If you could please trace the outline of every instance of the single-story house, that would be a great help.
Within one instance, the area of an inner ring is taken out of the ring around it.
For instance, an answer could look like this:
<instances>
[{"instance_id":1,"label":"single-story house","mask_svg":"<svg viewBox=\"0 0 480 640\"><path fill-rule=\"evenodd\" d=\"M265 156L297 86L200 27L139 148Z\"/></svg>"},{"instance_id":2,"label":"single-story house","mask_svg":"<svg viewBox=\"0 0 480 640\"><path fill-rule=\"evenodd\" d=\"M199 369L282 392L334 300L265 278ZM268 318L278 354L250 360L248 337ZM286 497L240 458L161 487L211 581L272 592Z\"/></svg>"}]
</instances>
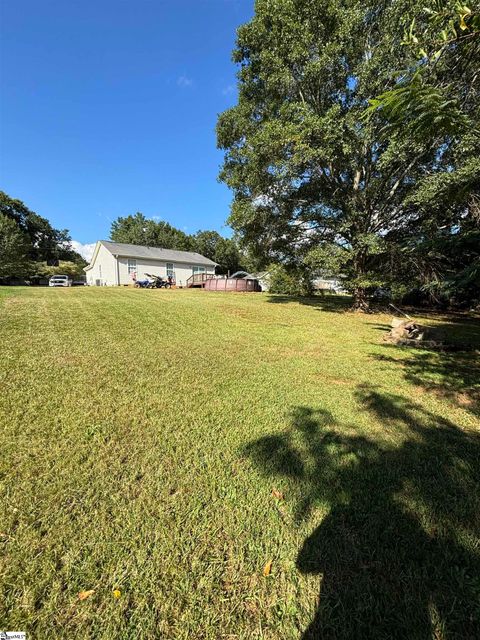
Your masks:
<instances>
[{"instance_id":1,"label":"single-story house","mask_svg":"<svg viewBox=\"0 0 480 640\"><path fill-rule=\"evenodd\" d=\"M187 286L187 279L194 274L201 273L214 274L216 263L196 252L191 252L104 241L97 241L90 264L84 268L88 285L99 286L110 286L132 284L135 279L140 280L145 279L147 273L160 276L164 278L171 276L178 286Z\"/></svg>"}]
</instances>

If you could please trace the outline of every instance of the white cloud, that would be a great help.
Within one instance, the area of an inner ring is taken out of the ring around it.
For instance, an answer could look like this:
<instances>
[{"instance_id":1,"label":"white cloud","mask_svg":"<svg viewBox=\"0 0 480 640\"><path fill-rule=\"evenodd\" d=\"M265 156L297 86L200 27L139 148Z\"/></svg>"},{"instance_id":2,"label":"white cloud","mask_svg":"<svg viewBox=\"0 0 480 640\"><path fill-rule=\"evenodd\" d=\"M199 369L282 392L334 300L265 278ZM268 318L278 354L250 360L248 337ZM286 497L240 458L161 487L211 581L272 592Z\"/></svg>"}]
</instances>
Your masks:
<instances>
[{"instance_id":1,"label":"white cloud","mask_svg":"<svg viewBox=\"0 0 480 640\"><path fill-rule=\"evenodd\" d=\"M225 96L230 95L235 92L236 88L236 87L234 84L230 84L222 89L222 94Z\"/></svg>"},{"instance_id":2,"label":"white cloud","mask_svg":"<svg viewBox=\"0 0 480 640\"><path fill-rule=\"evenodd\" d=\"M89 261L91 260L96 243L90 243L84 244L76 240L72 240L70 244L74 250L80 254L85 260Z\"/></svg>"},{"instance_id":3,"label":"white cloud","mask_svg":"<svg viewBox=\"0 0 480 640\"><path fill-rule=\"evenodd\" d=\"M182 88L187 88L192 86L193 84L193 80L187 76L186 75L182 75L177 78L177 85Z\"/></svg>"}]
</instances>

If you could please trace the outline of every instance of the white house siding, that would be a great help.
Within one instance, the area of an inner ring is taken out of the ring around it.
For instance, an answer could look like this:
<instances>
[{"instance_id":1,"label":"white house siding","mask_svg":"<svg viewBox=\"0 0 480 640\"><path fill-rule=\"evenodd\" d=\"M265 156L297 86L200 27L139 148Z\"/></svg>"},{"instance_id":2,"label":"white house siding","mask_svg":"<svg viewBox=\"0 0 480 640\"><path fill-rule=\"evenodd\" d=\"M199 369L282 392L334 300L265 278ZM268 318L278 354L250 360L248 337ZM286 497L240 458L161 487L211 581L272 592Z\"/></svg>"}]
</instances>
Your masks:
<instances>
[{"instance_id":1,"label":"white house siding","mask_svg":"<svg viewBox=\"0 0 480 640\"><path fill-rule=\"evenodd\" d=\"M313 281L314 288L318 290L323 290L332 291L340 293L346 292L345 291L342 280L338 278L332 277L325 277L323 278L318 278Z\"/></svg>"},{"instance_id":2,"label":"white house siding","mask_svg":"<svg viewBox=\"0 0 480 640\"><path fill-rule=\"evenodd\" d=\"M133 273L138 280L146 279L147 273L167 278L167 263L166 259L158 259L151 257L133 257L123 256L112 252L111 247L113 243L107 243L106 247L102 242L98 242L94 254L93 261L86 270L87 284L94 286L104 286L127 285L133 284ZM193 274L194 268L203 270L207 273L215 274L215 265L203 265L195 261L195 255L186 258L194 258L192 262L170 260L168 264L173 264L174 279L178 286L185 286L189 277ZM129 262L131 267L129 271Z\"/></svg>"},{"instance_id":3,"label":"white house siding","mask_svg":"<svg viewBox=\"0 0 480 640\"><path fill-rule=\"evenodd\" d=\"M144 258L136 258L118 257L118 276L120 285L132 284L133 280L131 274L128 273L128 266L129 260L137 262L135 271L137 280L141 280L147 277L147 273L160 276L164 278L167 278L166 262L153 260L149 260ZM194 266L201 266L176 262L174 266L175 281L178 286L185 286L188 278L192 275ZM214 273L214 267L210 266L205 266L206 273Z\"/></svg>"},{"instance_id":4,"label":"white house siding","mask_svg":"<svg viewBox=\"0 0 480 640\"><path fill-rule=\"evenodd\" d=\"M87 285L105 285L109 286L117 284L116 275L116 260L108 250L100 243L96 257L91 269L86 271Z\"/></svg>"}]
</instances>

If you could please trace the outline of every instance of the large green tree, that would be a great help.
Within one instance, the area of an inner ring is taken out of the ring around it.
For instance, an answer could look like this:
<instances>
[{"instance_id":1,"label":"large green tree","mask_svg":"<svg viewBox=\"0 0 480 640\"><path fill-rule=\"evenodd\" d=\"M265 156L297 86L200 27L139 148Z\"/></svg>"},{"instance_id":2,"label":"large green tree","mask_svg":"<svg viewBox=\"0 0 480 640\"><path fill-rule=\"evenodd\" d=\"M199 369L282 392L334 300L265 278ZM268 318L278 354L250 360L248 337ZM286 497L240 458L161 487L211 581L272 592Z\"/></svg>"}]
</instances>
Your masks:
<instances>
[{"instance_id":1,"label":"large green tree","mask_svg":"<svg viewBox=\"0 0 480 640\"><path fill-rule=\"evenodd\" d=\"M219 265L218 272L231 273L239 269L241 265L241 256L236 242L232 239L222 237L217 231L198 231L193 237L195 249L197 252L209 258L214 261Z\"/></svg>"},{"instance_id":2,"label":"large green tree","mask_svg":"<svg viewBox=\"0 0 480 640\"><path fill-rule=\"evenodd\" d=\"M412 56L411 64L397 74L393 86L370 102L365 115L384 123L384 135L410 140L414 139L435 147L441 139L444 171L426 175L408 202L419 212L416 225L397 247L396 255L402 267L395 275L406 281L405 288L416 284L433 300L469 305L480 298L480 238L479 234L480 164L480 13L478 4L464 3L453 0L433 0L426 6L413 5L401 20L405 35L400 46L409 49Z\"/></svg>"},{"instance_id":3,"label":"large green tree","mask_svg":"<svg viewBox=\"0 0 480 640\"><path fill-rule=\"evenodd\" d=\"M471 137L467 134L461 144L452 145L445 157L449 159L444 171L425 177L405 204L414 208L415 216L411 224L404 227L391 247L389 258L383 265L384 275L392 285L406 292L414 287L423 291L424 297L434 303L451 304L471 307L480 302L480 158L472 155Z\"/></svg>"},{"instance_id":4,"label":"large green tree","mask_svg":"<svg viewBox=\"0 0 480 640\"><path fill-rule=\"evenodd\" d=\"M77 272L88 263L77 253L73 250L70 243L71 239L67 230L54 229L48 220L30 209L20 200L12 198L0 190L0 278L25 277L35 274L48 265L55 265L62 261L67 261L74 264Z\"/></svg>"},{"instance_id":5,"label":"large green tree","mask_svg":"<svg viewBox=\"0 0 480 640\"><path fill-rule=\"evenodd\" d=\"M30 247L27 234L23 232L12 218L0 213L0 281L4 278L18 277L20 278L28 274L30 263L28 255Z\"/></svg>"},{"instance_id":6,"label":"large green tree","mask_svg":"<svg viewBox=\"0 0 480 640\"><path fill-rule=\"evenodd\" d=\"M403 17L423 4L405 0L366 1L352 0L256 0L254 19L239 29L234 59L239 65L239 104L220 115L217 127L218 145L226 152L221 177L234 191L230 223L250 249L266 261L276 260L291 265L308 264L316 268L341 270L347 277L347 283L354 294L356 309L368 308L367 289L385 282L395 269L392 259L400 243L411 237L417 227L427 226L425 210L415 201L427 178L444 173L454 159L458 139L442 131L433 139L409 138L394 130L386 136L386 122L381 114L366 120L364 113L371 100L396 85L399 69L412 65L415 58L411 48L403 46ZM437 221L429 214L428 224L433 225L453 214L440 211Z\"/></svg>"},{"instance_id":7,"label":"large green tree","mask_svg":"<svg viewBox=\"0 0 480 640\"><path fill-rule=\"evenodd\" d=\"M187 250L192 250L193 242L190 236L164 221L148 218L139 211L134 215L129 215L124 217L120 217L112 223L111 232L111 239L117 242L148 246L154 246L163 247L168 249Z\"/></svg>"},{"instance_id":8,"label":"large green tree","mask_svg":"<svg viewBox=\"0 0 480 640\"><path fill-rule=\"evenodd\" d=\"M30 210L21 200L12 198L0 190L0 213L14 222L24 238L28 237L28 258L34 262L55 262L62 260L76 261L82 258L71 247L70 243L71 237L66 229L59 230L54 228L47 219Z\"/></svg>"}]
</instances>

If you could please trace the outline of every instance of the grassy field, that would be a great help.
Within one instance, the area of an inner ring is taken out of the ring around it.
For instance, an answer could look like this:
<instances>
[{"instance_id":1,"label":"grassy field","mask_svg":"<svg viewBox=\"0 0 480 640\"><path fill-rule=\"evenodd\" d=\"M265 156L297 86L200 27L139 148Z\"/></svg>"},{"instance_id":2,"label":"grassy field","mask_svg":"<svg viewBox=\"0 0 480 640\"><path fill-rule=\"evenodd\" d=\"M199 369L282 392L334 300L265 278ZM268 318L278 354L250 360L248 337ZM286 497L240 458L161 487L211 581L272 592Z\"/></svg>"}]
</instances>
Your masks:
<instances>
[{"instance_id":1,"label":"grassy field","mask_svg":"<svg viewBox=\"0 0 480 640\"><path fill-rule=\"evenodd\" d=\"M478 352L440 353L391 347L381 341L390 316L345 314L346 300L330 298L298 301L265 295L122 289L0 289L0 440L0 628L29 631L30 638L153 639L191 639L390 638L447 640L480 637L480 419L479 414L480 366ZM479 320L436 315L426 321L441 326L451 341L480 343ZM78 593L94 590L82 601Z\"/></svg>"}]
</instances>

